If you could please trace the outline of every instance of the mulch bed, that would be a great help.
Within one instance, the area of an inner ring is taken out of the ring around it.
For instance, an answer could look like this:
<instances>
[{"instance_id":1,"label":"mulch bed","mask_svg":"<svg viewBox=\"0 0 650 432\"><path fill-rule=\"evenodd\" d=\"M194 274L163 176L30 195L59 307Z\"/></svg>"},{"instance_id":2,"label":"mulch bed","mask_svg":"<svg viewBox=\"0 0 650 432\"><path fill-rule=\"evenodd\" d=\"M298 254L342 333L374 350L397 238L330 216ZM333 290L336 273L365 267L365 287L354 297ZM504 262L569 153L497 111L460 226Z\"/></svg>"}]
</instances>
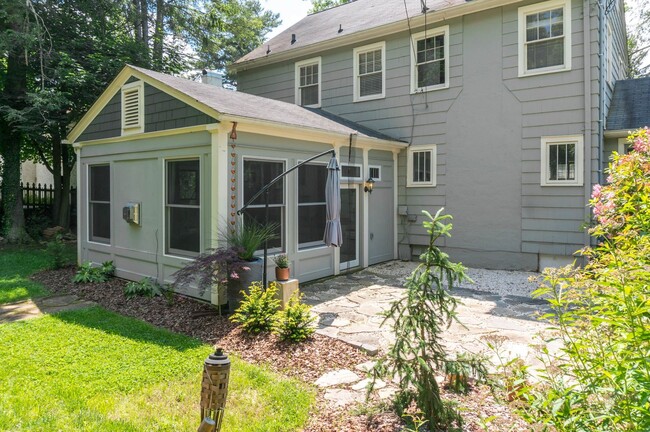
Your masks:
<instances>
[{"instance_id":1,"label":"mulch bed","mask_svg":"<svg viewBox=\"0 0 650 432\"><path fill-rule=\"evenodd\" d=\"M198 339L208 344L223 347L227 353L233 353L248 362L265 365L278 372L311 384L326 372L342 369L352 369L357 365L373 359L366 354L338 340L316 334L306 342L296 344L281 342L273 335L248 335L224 316L219 316L211 305L178 295L170 302L163 297L126 299L122 291L127 281L116 278L100 284L75 284L71 281L77 268L69 267L64 269L44 271L33 275L32 279L43 284L53 293L75 294L83 299L93 301L109 310L145 321L162 328ZM368 431L391 432L401 430L404 426L397 415L387 409L362 409L358 407L332 408L322 397L322 391L304 432L363 432ZM480 424L480 418L499 417L488 426L489 431L520 431L529 430L524 422L513 414L508 407L498 403L486 387L477 387L467 395L447 394L446 398L458 403L466 422L463 431L486 431Z\"/></svg>"}]
</instances>

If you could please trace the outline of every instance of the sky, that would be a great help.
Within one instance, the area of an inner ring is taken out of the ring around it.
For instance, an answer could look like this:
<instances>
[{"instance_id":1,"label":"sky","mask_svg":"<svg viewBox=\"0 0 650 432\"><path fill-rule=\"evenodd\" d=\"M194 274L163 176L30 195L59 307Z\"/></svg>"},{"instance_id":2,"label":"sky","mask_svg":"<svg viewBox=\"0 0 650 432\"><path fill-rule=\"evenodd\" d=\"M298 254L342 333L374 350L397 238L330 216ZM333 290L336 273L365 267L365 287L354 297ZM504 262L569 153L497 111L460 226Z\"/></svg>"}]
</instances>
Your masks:
<instances>
[{"instance_id":1,"label":"sky","mask_svg":"<svg viewBox=\"0 0 650 432\"><path fill-rule=\"evenodd\" d=\"M262 0L262 4L265 9L270 10L276 13L280 13L282 24L271 32L267 37L268 40L281 32L307 15L307 11L311 8L311 1L307 0Z\"/></svg>"}]
</instances>

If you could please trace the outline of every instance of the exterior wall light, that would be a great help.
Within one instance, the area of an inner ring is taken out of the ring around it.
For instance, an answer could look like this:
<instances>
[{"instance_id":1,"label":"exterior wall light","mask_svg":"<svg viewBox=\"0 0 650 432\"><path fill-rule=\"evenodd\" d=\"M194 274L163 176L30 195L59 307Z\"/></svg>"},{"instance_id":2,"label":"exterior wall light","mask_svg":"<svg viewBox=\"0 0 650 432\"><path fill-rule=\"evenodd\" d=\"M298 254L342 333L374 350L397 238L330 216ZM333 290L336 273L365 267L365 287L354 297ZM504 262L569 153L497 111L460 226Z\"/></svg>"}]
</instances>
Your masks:
<instances>
[{"instance_id":1,"label":"exterior wall light","mask_svg":"<svg viewBox=\"0 0 650 432\"><path fill-rule=\"evenodd\" d=\"M364 191L370 193L372 193L375 181L370 177L364 183Z\"/></svg>"}]
</instances>

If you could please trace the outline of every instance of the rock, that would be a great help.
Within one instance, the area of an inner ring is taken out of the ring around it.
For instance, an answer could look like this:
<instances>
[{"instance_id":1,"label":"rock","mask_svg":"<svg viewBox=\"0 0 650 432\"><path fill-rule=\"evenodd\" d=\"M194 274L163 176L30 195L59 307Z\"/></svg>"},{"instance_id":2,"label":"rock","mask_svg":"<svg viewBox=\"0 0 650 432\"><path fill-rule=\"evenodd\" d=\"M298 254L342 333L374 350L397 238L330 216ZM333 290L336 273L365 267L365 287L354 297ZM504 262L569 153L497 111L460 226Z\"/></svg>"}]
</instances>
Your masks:
<instances>
[{"instance_id":1,"label":"rock","mask_svg":"<svg viewBox=\"0 0 650 432\"><path fill-rule=\"evenodd\" d=\"M378 395L381 400L391 399L395 394L397 391L397 389L393 387L388 387L381 389L378 391Z\"/></svg>"},{"instance_id":2,"label":"rock","mask_svg":"<svg viewBox=\"0 0 650 432\"><path fill-rule=\"evenodd\" d=\"M363 402L363 395L357 392L341 389L329 389L324 393L324 398L329 401L334 403L335 406L341 407L357 402Z\"/></svg>"},{"instance_id":3,"label":"rock","mask_svg":"<svg viewBox=\"0 0 650 432\"><path fill-rule=\"evenodd\" d=\"M360 377L353 372L349 370L344 369L326 373L327 374L322 375L315 383L318 387L329 387L353 383L359 381Z\"/></svg>"},{"instance_id":4,"label":"rock","mask_svg":"<svg viewBox=\"0 0 650 432\"><path fill-rule=\"evenodd\" d=\"M358 383L352 386L352 389L358 391L364 390L365 391L372 380L368 378L358 382ZM377 390L382 389L386 387L386 383L379 379L375 382L374 387L374 389Z\"/></svg>"},{"instance_id":5,"label":"rock","mask_svg":"<svg viewBox=\"0 0 650 432\"><path fill-rule=\"evenodd\" d=\"M368 361L368 362L363 363L356 366L355 365L355 369L366 373L370 371L375 366L376 362L372 361Z\"/></svg>"}]
</instances>

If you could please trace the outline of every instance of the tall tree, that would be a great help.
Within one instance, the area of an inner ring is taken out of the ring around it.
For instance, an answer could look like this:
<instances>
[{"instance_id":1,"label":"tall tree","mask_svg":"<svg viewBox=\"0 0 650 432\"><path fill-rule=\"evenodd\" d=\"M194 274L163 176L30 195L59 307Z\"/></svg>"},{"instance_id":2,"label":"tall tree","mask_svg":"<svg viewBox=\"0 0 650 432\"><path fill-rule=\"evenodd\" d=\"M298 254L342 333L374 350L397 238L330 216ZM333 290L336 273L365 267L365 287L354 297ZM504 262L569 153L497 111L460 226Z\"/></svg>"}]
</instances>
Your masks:
<instances>
[{"instance_id":1,"label":"tall tree","mask_svg":"<svg viewBox=\"0 0 650 432\"><path fill-rule=\"evenodd\" d=\"M626 2L626 20L628 25L627 42L628 69L627 74L628 78L635 78L645 76L650 72L650 65L647 60L650 49L650 12L649 5L647 1L637 2L632 6Z\"/></svg>"},{"instance_id":2,"label":"tall tree","mask_svg":"<svg viewBox=\"0 0 650 432\"><path fill-rule=\"evenodd\" d=\"M27 68L25 54L35 42L33 31L33 18L30 1L10 0L0 0L0 51L2 58L0 65L2 69L0 85L0 155L2 159L2 183L1 187L3 219L0 232L8 242L18 242L27 238L24 228L24 215L22 205L22 192L20 182L21 173L20 168L23 135L10 115L11 111L23 109L26 104L27 80Z\"/></svg>"},{"instance_id":3,"label":"tall tree","mask_svg":"<svg viewBox=\"0 0 650 432\"><path fill-rule=\"evenodd\" d=\"M322 11L340 5L350 2L355 0L311 0L312 4L312 8L310 9L309 13L313 13Z\"/></svg>"}]
</instances>

